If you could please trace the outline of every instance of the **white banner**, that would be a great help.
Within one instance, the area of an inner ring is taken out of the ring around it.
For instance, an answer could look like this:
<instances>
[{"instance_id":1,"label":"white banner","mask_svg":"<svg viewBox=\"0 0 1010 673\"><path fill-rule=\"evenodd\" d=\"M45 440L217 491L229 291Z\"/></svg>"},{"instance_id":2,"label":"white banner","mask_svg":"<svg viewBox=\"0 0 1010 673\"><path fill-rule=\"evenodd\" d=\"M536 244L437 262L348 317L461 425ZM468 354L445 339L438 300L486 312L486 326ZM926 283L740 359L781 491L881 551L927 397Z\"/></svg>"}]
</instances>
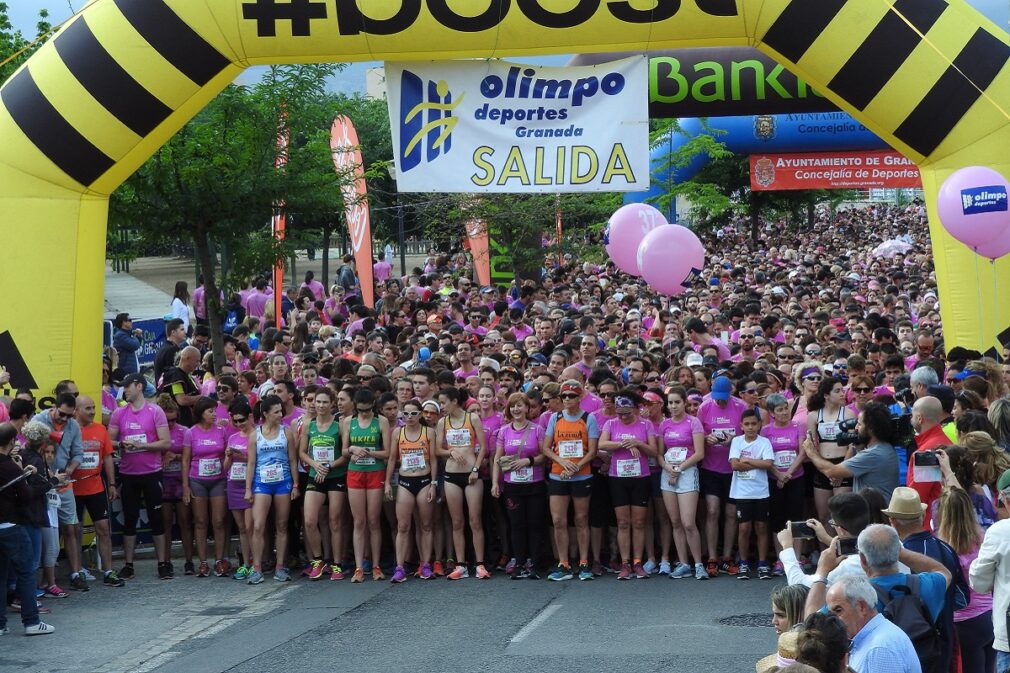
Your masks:
<instances>
[{"instance_id":1,"label":"white banner","mask_svg":"<svg viewBox=\"0 0 1010 673\"><path fill-rule=\"evenodd\" d=\"M397 154L397 185L401 192L536 192L641 191L649 188L648 105L648 61L643 55L594 66L559 68L537 67L501 61L458 61L385 64L393 145Z\"/></svg>"}]
</instances>

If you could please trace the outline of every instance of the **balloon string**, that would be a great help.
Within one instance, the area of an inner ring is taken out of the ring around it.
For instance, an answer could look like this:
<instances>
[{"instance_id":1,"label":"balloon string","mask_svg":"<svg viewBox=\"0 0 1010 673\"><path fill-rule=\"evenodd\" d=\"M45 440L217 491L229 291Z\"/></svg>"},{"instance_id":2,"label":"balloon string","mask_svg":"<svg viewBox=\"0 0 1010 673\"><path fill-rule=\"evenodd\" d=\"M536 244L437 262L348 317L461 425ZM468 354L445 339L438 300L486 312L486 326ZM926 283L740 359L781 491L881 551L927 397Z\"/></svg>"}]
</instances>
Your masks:
<instances>
[{"instance_id":1,"label":"balloon string","mask_svg":"<svg viewBox=\"0 0 1010 673\"><path fill-rule=\"evenodd\" d=\"M994 303L994 312L997 313L1001 310L1001 305L999 301L999 288L997 267L995 258L990 260L992 269L993 281ZM1003 358L1002 348L1003 344L999 342L998 334L996 335L997 347L997 361L1002 362Z\"/></svg>"},{"instance_id":2,"label":"balloon string","mask_svg":"<svg viewBox=\"0 0 1010 673\"><path fill-rule=\"evenodd\" d=\"M974 255L975 263L976 282L978 298L978 305L979 325L981 340L981 349L983 352L986 350L984 345L987 340L984 322L984 315L979 262L979 255L977 249L973 249L975 253Z\"/></svg>"}]
</instances>

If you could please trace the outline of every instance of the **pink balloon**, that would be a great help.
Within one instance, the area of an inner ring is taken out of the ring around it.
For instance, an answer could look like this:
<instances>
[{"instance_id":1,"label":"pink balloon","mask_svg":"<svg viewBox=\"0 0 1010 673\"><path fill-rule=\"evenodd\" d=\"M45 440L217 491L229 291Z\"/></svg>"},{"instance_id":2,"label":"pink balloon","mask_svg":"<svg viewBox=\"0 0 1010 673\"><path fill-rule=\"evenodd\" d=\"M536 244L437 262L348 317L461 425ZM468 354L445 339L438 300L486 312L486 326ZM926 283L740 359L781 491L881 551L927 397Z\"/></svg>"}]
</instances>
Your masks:
<instances>
[{"instance_id":1,"label":"pink balloon","mask_svg":"<svg viewBox=\"0 0 1010 673\"><path fill-rule=\"evenodd\" d=\"M1010 253L1010 227L1001 234L1001 235L974 248L975 253L991 260L997 259L1009 253Z\"/></svg>"},{"instance_id":2,"label":"pink balloon","mask_svg":"<svg viewBox=\"0 0 1010 673\"><path fill-rule=\"evenodd\" d=\"M640 275L637 262L637 252L640 243L649 232L662 225L669 224L661 212L650 205L638 203L624 205L612 215L604 234L604 244L609 257L621 271L636 276Z\"/></svg>"},{"instance_id":3,"label":"pink balloon","mask_svg":"<svg viewBox=\"0 0 1010 673\"><path fill-rule=\"evenodd\" d=\"M691 230L679 225L667 225L652 229L641 242L636 255L642 278L653 288L659 292L672 296L678 295L690 288L703 269L705 256L705 250L699 239Z\"/></svg>"},{"instance_id":4,"label":"pink balloon","mask_svg":"<svg viewBox=\"0 0 1010 673\"><path fill-rule=\"evenodd\" d=\"M1010 228L1010 211L1008 207L1010 184L1000 173L987 167L972 166L957 170L945 180L939 192L937 204L940 219L943 226L954 238L982 254L981 248L993 251L990 246Z\"/></svg>"}]
</instances>

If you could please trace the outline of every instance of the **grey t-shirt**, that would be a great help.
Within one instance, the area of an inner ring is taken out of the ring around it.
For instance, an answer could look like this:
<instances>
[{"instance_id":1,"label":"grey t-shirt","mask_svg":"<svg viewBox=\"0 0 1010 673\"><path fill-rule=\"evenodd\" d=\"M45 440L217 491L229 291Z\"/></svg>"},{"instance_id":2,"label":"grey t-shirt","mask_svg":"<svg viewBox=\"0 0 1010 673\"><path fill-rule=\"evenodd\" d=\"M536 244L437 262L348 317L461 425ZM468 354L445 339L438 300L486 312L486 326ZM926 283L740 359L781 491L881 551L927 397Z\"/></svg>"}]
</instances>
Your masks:
<instances>
[{"instance_id":1,"label":"grey t-shirt","mask_svg":"<svg viewBox=\"0 0 1010 673\"><path fill-rule=\"evenodd\" d=\"M898 485L898 455L890 443L877 443L867 447L851 458L841 463L854 475L854 491L858 492L863 488L872 487L881 492L885 500L889 501L893 491Z\"/></svg>"}]
</instances>

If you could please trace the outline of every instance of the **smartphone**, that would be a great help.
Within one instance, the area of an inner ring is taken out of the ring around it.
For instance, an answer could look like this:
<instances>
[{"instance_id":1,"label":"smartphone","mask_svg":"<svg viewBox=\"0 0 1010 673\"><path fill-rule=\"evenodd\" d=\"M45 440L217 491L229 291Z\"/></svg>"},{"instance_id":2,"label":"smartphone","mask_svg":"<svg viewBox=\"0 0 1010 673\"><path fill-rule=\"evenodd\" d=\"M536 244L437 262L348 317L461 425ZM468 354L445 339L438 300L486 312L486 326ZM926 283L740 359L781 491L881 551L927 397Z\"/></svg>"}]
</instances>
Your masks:
<instances>
[{"instance_id":1,"label":"smartphone","mask_svg":"<svg viewBox=\"0 0 1010 673\"><path fill-rule=\"evenodd\" d=\"M812 527L805 522L792 522L790 526L793 539L815 539L816 534Z\"/></svg>"},{"instance_id":2,"label":"smartphone","mask_svg":"<svg viewBox=\"0 0 1010 673\"><path fill-rule=\"evenodd\" d=\"M857 543L857 538L851 537L847 537L845 538L839 538L838 540L836 552L838 556L843 556L858 554Z\"/></svg>"},{"instance_id":3,"label":"smartphone","mask_svg":"<svg viewBox=\"0 0 1010 673\"><path fill-rule=\"evenodd\" d=\"M939 466L939 457L935 452L929 451L917 452L913 454L913 467L922 467Z\"/></svg>"}]
</instances>

